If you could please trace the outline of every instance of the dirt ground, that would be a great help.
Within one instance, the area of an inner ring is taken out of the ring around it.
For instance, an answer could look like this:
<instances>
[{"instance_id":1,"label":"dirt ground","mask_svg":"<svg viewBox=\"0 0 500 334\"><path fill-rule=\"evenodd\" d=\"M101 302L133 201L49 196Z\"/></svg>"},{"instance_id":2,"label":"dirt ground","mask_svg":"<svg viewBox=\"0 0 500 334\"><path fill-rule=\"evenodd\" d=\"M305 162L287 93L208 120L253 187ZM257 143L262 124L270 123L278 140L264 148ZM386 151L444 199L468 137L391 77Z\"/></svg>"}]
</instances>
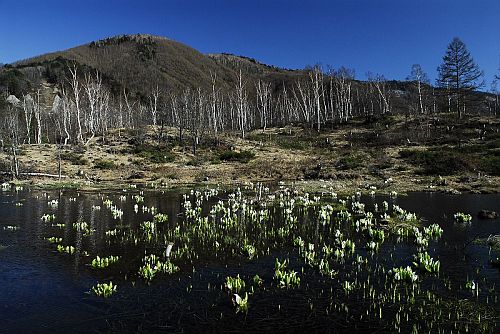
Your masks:
<instances>
[{"instance_id":1,"label":"dirt ground","mask_svg":"<svg viewBox=\"0 0 500 334\"><path fill-rule=\"evenodd\" d=\"M76 188L83 189L122 188L132 184L148 188L167 188L198 184L219 184L228 186L245 182L271 182L284 181L310 191L329 189L339 193L366 190L380 192L436 191L457 192L500 192L500 177L474 171L464 172L446 176L420 174L416 165L401 158L400 151L411 145L411 149L425 149L425 146L406 138L397 143L372 144L384 136L392 141L402 134L403 130L394 130L394 135L386 135L393 129L397 129L397 125L392 124L380 130L370 127L354 125L331 129L318 134L300 127L275 128L250 132L244 140L235 134L218 137L219 145L201 145L193 156L188 135L182 145L172 143L177 135L176 129L168 129L161 135L165 138L161 145L167 147L170 160L156 163L140 152L134 152L134 135L122 130L108 133L105 138L96 137L86 146L68 146L59 151L59 146L54 144L22 145L19 153L20 172L58 174L59 156L61 151L61 181L56 177L34 177L22 176L15 182L34 187L49 188ZM222 149L237 152L251 152L254 156L247 162L221 160L217 158ZM155 129L146 131L145 142L150 144L150 150L155 151ZM4 151L0 157L6 172L12 158ZM493 123L498 129L498 121L493 118ZM99 166L104 160L107 164ZM361 145L356 138L361 138Z\"/></svg>"}]
</instances>

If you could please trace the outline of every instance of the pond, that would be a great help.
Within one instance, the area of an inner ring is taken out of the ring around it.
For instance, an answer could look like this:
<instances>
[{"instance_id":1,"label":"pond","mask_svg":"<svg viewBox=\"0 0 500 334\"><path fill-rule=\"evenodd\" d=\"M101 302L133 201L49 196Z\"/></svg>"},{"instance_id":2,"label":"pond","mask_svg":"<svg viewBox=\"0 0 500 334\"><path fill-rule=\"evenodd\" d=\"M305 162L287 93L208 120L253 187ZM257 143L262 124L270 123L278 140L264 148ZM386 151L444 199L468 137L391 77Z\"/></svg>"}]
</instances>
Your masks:
<instances>
[{"instance_id":1,"label":"pond","mask_svg":"<svg viewBox=\"0 0 500 334\"><path fill-rule=\"evenodd\" d=\"M342 197L325 189L323 193L308 194L281 186L271 190L259 184L248 184L232 191L209 188L180 191L142 191L133 187L120 192L98 193L71 191L42 192L4 187L0 194L0 332L25 333L83 332L302 332L306 330L317 332L478 332L495 333L500 318L499 305L500 271L493 262L500 254L473 240L500 233L500 219L480 220L475 217L482 208L500 212L500 195L411 193L406 196L375 196L365 192ZM471 215L472 220L462 219L453 216L459 212Z\"/></svg>"}]
</instances>

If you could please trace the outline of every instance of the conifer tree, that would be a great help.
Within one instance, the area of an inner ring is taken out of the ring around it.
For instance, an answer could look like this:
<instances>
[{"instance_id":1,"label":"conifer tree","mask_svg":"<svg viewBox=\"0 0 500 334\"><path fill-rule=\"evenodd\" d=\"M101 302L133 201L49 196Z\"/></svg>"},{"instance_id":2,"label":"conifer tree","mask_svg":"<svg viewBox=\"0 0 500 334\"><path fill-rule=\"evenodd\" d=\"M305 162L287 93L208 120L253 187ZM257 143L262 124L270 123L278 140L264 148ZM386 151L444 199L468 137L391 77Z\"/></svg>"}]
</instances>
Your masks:
<instances>
[{"instance_id":1,"label":"conifer tree","mask_svg":"<svg viewBox=\"0 0 500 334\"><path fill-rule=\"evenodd\" d=\"M470 101L471 93L484 85L483 73L473 59L465 44L459 38L455 37L449 45L443 58L443 62L438 68L438 74L437 85L442 88L446 88L453 100L459 119L466 110L467 105Z\"/></svg>"}]
</instances>

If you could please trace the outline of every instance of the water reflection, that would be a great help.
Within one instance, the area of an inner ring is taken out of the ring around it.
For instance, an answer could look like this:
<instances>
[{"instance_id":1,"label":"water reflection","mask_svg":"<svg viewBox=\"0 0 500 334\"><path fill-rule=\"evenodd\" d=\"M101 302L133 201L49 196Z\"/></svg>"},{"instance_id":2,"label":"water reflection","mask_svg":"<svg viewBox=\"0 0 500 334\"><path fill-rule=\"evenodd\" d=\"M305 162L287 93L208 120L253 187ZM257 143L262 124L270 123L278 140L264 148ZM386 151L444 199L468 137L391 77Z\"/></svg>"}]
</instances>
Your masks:
<instances>
[{"instance_id":1,"label":"water reflection","mask_svg":"<svg viewBox=\"0 0 500 334\"><path fill-rule=\"evenodd\" d=\"M7 331L65 331L54 324L62 322L76 331L99 330L154 328L165 326L173 330L195 330L204 325L214 331L235 329L231 321L246 321L248 330L265 330L282 323L282 331L315 328L320 331L333 327L341 331L353 326L359 331L372 331L374 327L389 330L412 330L413 322L404 317L415 317L418 330L434 330L425 320L443 321L440 330L449 332L455 329L458 314L467 312L467 307L475 307L491 318L483 330L490 332L496 329L490 324L498 318L498 300L499 272L488 263L492 255L488 247L472 244L473 239L499 233L500 220L478 221L474 215L481 209L500 211L500 195L454 195L419 193L394 198L363 196L358 200L367 205L362 212L352 212L352 198L336 200L329 195L317 200L283 189L267 201L259 201L262 190L231 194L206 189L199 192L139 193L138 189L120 193L102 193L5 191L0 196L0 244L8 247L0 252L0 297L3 308L0 318ZM401 235L379 224L363 223L376 205L381 209L383 201L399 206L426 219L419 228L436 223L444 230L440 240L431 239L425 250L442 264L438 275L427 275L412 267L419 277L418 284L401 284L393 280L391 270L412 265L419 248L415 243L411 228ZM236 315L225 287L226 278L239 275L245 279L250 293L248 315ZM161 264L171 262L181 269L176 274L158 273L148 282L138 273L149 255L156 255ZM302 280L298 288L280 289L276 280L275 261L289 259L286 270L296 271ZM98 283L111 281L119 286L117 292L111 299L102 299L85 293ZM90 262L97 257L120 256L119 261L102 269L91 269ZM50 237L62 238L61 246L75 246L75 254L58 253L55 245L46 241ZM455 224L453 213L470 212L474 217L471 224ZM377 251L369 251L367 244L378 238L373 232L386 231ZM458 310L447 297L471 301ZM263 287L252 287L251 280L257 274L264 280ZM39 218L46 214L55 214L55 221L44 222ZM163 254L172 241L174 246L169 260ZM351 253L344 248L347 240L353 242L355 249ZM341 210L350 211L351 218L339 218ZM5 226L20 226L18 231L4 231ZM466 288L468 282L478 283L479 289ZM86 222L87 228L74 228L77 222ZM159 213L168 216L168 221L161 221ZM121 319L120 314L130 315L128 320ZM441 312L455 311L453 317ZM447 303L441 310L432 308ZM332 247L331 256L325 247ZM428 303L428 310L419 309ZM56 199L59 205L49 205Z\"/></svg>"}]
</instances>

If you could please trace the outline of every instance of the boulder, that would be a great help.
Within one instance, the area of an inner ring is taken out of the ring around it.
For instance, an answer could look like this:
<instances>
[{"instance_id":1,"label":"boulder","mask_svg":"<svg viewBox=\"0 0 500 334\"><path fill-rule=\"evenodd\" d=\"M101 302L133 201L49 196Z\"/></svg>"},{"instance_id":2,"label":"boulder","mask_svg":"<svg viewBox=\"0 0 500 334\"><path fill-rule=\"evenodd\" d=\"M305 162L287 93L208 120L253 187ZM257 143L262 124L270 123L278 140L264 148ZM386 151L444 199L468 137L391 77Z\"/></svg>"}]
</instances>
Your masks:
<instances>
[{"instance_id":1,"label":"boulder","mask_svg":"<svg viewBox=\"0 0 500 334\"><path fill-rule=\"evenodd\" d=\"M499 214L497 212L488 210L482 210L478 212L478 218L483 219L494 219L499 218Z\"/></svg>"},{"instance_id":2,"label":"boulder","mask_svg":"<svg viewBox=\"0 0 500 334\"><path fill-rule=\"evenodd\" d=\"M16 107L20 105L20 101L17 97L13 95L9 95L6 100L9 103L14 106L16 106Z\"/></svg>"},{"instance_id":3,"label":"boulder","mask_svg":"<svg viewBox=\"0 0 500 334\"><path fill-rule=\"evenodd\" d=\"M130 180L137 179L142 179L146 177L145 173L138 171L139 172L134 172L126 179Z\"/></svg>"}]
</instances>

